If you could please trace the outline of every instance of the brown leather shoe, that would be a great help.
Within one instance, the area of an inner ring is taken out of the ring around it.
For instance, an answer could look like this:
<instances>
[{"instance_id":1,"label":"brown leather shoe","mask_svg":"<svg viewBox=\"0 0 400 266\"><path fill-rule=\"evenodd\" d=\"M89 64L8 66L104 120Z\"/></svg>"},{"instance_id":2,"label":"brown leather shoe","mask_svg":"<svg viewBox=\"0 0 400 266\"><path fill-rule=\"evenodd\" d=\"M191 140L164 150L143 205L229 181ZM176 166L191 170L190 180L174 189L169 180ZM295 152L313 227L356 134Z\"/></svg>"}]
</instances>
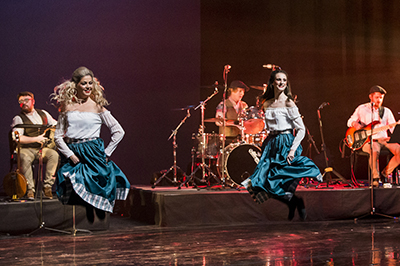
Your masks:
<instances>
[{"instance_id":1,"label":"brown leather shoe","mask_svg":"<svg viewBox=\"0 0 400 266\"><path fill-rule=\"evenodd\" d=\"M52 188L50 187L44 187L43 191L44 195L44 198L51 199L53 198L52 192Z\"/></svg>"},{"instance_id":2,"label":"brown leather shoe","mask_svg":"<svg viewBox=\"0 0 400 266\"><path fill-rule=\"evenodd\" d=\"M28 190L26 195L29 201L30 200L34 200L34 194L33 190L29 189Z\"/></svg>"}]
</instances>

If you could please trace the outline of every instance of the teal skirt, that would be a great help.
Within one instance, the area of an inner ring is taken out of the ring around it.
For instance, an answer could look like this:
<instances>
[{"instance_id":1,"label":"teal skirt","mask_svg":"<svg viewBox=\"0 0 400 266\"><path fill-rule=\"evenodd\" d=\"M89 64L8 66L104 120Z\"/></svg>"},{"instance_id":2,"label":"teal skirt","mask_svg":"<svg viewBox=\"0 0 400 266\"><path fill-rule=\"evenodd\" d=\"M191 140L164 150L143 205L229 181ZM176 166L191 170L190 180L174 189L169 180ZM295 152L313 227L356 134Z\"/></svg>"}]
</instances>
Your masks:
<instances>
[{"instance_id":1,"label":"teal skirt","mask_svg":"<svg viewBox=\"0 0 400 266\"><path fill-rule=\"evenodd\" d=\"M104 150L104 143L102 139L98 138L93 140L67 144L68 146L80 160L79 164L75 164L69 159L61 154L61 165L56 176L56 191L58 198L63 204L76 205L90 205L98 209L109 212L113 211L115 200L126 200L131 185L125 175L117 165L111 161L106 162L106 156Z\"/></svg>"},{"instance_id":2,"label":"teal skirt","mask_svg":"<svg viewBox=\"0 0 400 266\"><path fill-rule=\"evenodd\" d=\"M302 150L301 144L296 150L294 158L289 165L287 161L287 157L295 137L291 134L280 134L273 136L268 136L263 145L263 152L259 162L252 176L251 176L242 183L247 187L251 180L252 193L256 194L260 192L267 195L268 198L279 198L287 200L291 199L295 191L300 180L307 177L316 179L322 182L322 176L319 169L312 160L305 156L301 156Z\"/></svg>"}]
</instances>

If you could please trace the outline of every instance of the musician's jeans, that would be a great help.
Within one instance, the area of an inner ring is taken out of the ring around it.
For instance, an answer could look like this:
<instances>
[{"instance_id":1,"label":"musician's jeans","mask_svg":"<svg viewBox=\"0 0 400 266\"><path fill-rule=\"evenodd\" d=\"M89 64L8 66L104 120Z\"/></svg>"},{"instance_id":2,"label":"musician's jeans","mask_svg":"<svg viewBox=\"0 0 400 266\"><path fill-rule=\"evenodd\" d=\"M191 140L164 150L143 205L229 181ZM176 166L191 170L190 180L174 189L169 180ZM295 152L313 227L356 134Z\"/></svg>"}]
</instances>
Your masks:
<instances>
[{"instance_id":1,"label":"musician's jeans","mask_svg":"<svg viewBox=\"0 0 400 266\"><path fill-rule=\"evenodd\" d=\"M387 166L383 169L382 173L387 177L400 163L400 145L396 143L388 143L384 140L380 140L376 141L373 141L373 147L372 151L374 156L369 156L369 165L372 170L372 174L374 179L380 179L379 168L379 156L381 149L385 146L393 155ZM362 150L370 155L371 152L370 143L368 143L363 146Z\"/></svg>"},{"instance_id":2,"label":"musician's jeans","mask_svg":"<svg viewBox=\"0 0 400 266\"><path fill-rule=\"evenodd\" d=\"M32 189L31 190L35 191L35 186L33 178L32 165L35 160L39 160L39 149L35 148L20 148L20 154L21 172L27 180L27 190ZM54 184L55 180L54 176L58 166L59 158L58 152L53 149L43 148L42 151L42 156L45 169L43 179L43 183L44 187L50 187Z\"/></svg>"}]
</instances>

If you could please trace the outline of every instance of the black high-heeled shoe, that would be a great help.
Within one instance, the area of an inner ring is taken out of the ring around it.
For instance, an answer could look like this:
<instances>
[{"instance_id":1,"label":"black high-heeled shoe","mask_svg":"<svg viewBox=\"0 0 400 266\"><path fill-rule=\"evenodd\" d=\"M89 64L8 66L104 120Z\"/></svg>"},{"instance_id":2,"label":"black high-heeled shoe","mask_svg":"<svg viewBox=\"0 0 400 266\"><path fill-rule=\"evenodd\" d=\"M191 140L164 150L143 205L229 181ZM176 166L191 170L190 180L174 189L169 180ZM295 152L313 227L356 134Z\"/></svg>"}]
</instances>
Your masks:
<instances>
[{"instance_id":1,"label":"black high-heeled shoe","mask_svg":"<svg viewBox=\"0 0 400 266\"><path fill-rule=\"evenodd\" d=\"M301 198L297 198L297 208L299 215L301 221L305 221L307 217L307 215L303 199Z\"/></svg>"},{"instance_id":2,"label":"black high-heeled shoe","mask_svg":"<svg viewBox=\"0 0 400 266\"><path fill-rule=\"evenodd\" d=\"M91 206L86 206L86 215L87 219L89 222L90 223L94 223L95 216L94 215L94 208Z\"/></svg>"},{"instance_id":3,"label":"black high-heeled shoe","mask_svg":"<svg viewBox=\"0 0 400 266\"><path fill-rule=\"evenodd\" d=\"M293 220L297 206L296 200L294 200L292 199L291 201L287 202L287 204L289 208L288 220L291 221Z\"/></svg>"},{"instance_id":4,"label":"black high-heeled shoe","mask_svg":"<svg viewBox=\"0 0 400 266\"><path fill-rule=\"evenodd\" d=\"M106 212L102 210L95 208L95 212L98 218L102 220L105 219L106 215Z\"/></svg>"}]
</instances>

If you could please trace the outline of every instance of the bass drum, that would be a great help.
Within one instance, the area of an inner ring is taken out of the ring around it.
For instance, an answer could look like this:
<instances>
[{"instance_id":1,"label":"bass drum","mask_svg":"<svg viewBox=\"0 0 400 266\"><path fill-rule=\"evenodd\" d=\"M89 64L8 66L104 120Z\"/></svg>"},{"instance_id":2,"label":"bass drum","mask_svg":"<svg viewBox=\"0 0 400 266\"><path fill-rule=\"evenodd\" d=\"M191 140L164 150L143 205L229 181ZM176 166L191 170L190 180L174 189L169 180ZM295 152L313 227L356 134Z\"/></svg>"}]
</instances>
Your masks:
<instances>
[{"instance_id":1,"label":"bass drum","mask_svg":"<svg viewBox=\"0 0 400 266\"><path fill-rule=\"evenodd\" d=\"M235 184L241 187L241 182L243 181L252 175L258 163L261 156L261 148L257 146L252 144L238 143L232 143L224 149L225 154L224 162L222 162L222 155L218 159L217 168L221 177L224 169L225 174L226 178Z\"/></svg>"}]
</instances>

